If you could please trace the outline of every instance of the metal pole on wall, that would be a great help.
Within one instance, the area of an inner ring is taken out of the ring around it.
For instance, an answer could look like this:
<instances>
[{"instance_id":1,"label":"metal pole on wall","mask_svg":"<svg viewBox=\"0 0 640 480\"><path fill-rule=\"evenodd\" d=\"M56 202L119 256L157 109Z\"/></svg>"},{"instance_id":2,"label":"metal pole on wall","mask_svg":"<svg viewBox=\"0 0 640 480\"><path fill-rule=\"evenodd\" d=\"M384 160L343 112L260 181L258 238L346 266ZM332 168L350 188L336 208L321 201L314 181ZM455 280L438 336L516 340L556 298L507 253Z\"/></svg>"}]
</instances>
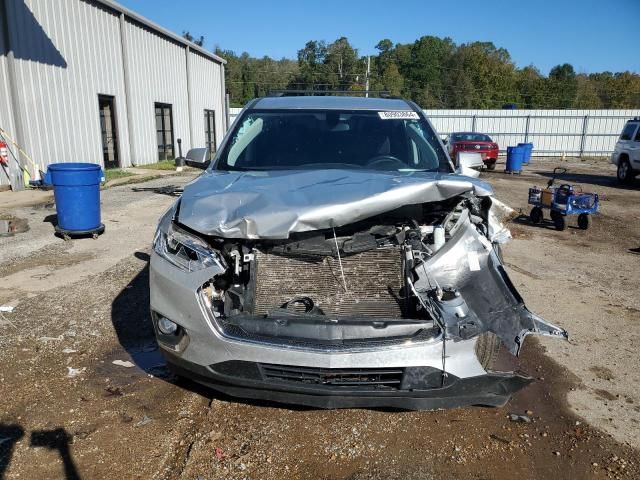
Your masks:
<instances>
[{"instance_id":1,"label":"metal pole on wall","mask_svg":"<svg viewBox=\"0 0 640 480\"><path fill-rule=\"evenodd\" d=\"M529 134L530 120L531 116L529 115L528 114L526 118L525 129L525 133L524 142L527 143L528 141Z\"/></svg>"},{"instance_id":2,"label":"metal pole on wall","mask_svg":"<svg viewBox=\"0 0 640 480\"><path fill-rule=\"evenodd\" d=\"M124 13L121 13L119 19L120 35L122 62L122 67L124 87L124 92L126 111L126 117L129 148L129 161L130 165L135 167L137 164L135 145L134 119L133 108L131 98L131 81L129 73L129 56L126 19ZM121 163L120 167L124 167L128 166Z\"/></svg>"},{"instance_id":3,"label":"metal pole on wall","mask_svg":"<svg viewBox=\"0 0 640 480\"><path fill-rule=\"evenodd\" d=\"M583 124L581 137L580 146L580 150L579 157L582 158L584 152L586 140L586 136L588 124L589 116L585 115L583 119Z\"/></svg>"},{"instance_id":4,"label":"metal pole on wall","mask_svg":"<svg viewBox=\"0 0 640 480\"><path fill-rule=\"evenodd\" d=\"M185 49L186 70L187 90L188 121L187 126L188 124L189 132L190 148L195 148L192 109L192 93L191 70L191 61L190 63L191 50L188 44Z\"/></svg>"},{"instance_id":5,"label":"metal pole on wall","mask_svg":"<svg viewBox=\"0 0 640 480\"><path fill-rule=\"evenodd\" d=\"M472 117L472 132L475 132L476 130L476 117L475 113Z\"/></svg>"},{"instance_id":6,"label":"metal pole on wall","mask_svg":"<svg viewBox=\"0 0 640 480\"><path fill-rule=\"evenodd\" d=\"M23 121L22 112L17 88L19 84L16 69L16 63L14 45L12 45L12 37L11 33L12 23L10 20L12 17L9 3L5 0L0 0L0 21L4 21L3 29L5 36L4 40L7 51L6 55L7 63L8 82L11 111L13 115L13 123L15 143L25 146L24 138ZM14 168L9 167L10 182L13 190L25 190L24 186L23 167L18 155L15 156L16 164Z\"/></svg>"}]
</instances>

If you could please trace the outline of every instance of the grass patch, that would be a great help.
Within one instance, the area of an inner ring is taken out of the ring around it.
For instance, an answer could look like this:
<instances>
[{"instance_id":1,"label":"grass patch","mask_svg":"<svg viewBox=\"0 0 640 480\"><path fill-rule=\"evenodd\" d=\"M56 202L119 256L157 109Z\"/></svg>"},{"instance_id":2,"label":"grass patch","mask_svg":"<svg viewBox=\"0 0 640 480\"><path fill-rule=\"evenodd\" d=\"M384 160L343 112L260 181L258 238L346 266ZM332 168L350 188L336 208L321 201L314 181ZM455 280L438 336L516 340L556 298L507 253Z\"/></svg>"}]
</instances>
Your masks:
<instances>
[{"instance_id":1,"label":"grass patch","mask_svg":"<svg viewBox=\"0 0 640 480\"><path fill-rule=\"evenodd\" d=\"M176 166L174 160L167 160L165 161L161 161L156 163L144 165L140 165L137 167L143 169L162 170L175 170Z\"/></svg>"},{"instance_id":2,"label":"grass patch","mask_svg":"<svg viewBox=\"0 0 640 480\"><path fill-rule=\"evenodd\" d=\"M108 181L107 182L111 180L122 178L133 176L134 174L121 169L106 169L105 172L105 181Z\"/></svg>"}]
</instances>

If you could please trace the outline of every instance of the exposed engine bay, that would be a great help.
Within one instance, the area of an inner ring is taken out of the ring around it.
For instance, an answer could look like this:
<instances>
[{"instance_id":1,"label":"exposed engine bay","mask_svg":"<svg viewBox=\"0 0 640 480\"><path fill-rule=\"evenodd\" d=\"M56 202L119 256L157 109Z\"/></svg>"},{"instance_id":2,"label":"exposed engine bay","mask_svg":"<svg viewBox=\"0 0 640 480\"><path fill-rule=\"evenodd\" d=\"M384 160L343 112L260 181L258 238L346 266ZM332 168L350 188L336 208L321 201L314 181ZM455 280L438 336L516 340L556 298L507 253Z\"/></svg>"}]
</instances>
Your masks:
<instances>
[{"instance_id":1,"label":"exposed engine bay","mask_svg":"<svg viewBox=\"0 0 640 480\"><path fill-rule=\"evenodd\" d=\"M536 333L566 337L565 331L546 322L527 310L502 266L496 237L499 232L491 218L491 196L480 197L468 193L441 201L406 206L342 227L295 233L287 239L234 239L210 237L206 240L217 253L224 273L215 276L202 286L200 296L215 325L227 336L290 346L302 345L306 348L344 348L350 346L378 346L378 342L387 343L413 341L441 336L445 340L466 340L486 332L496 334L513 354L517 354L527 333Z\"/></svg>"}]
</instances>

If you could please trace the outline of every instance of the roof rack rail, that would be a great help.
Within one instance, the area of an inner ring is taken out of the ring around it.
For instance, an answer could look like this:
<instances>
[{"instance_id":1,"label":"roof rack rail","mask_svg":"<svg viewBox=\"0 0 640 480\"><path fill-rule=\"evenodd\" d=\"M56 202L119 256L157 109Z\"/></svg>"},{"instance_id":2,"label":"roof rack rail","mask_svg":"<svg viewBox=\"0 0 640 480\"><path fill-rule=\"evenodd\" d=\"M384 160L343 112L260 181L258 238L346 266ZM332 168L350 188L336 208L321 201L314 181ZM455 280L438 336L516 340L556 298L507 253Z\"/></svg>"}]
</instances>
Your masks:
<instances>
[{"instance_id":1,"label":"roof rack rail","mask_svg":"<svg viewBox=\"0 0 640 480\"><path fill-rule=\"evenodd\" d=\"M391 95L389 91L359 90L288 90L275 90L271 91L266 95L269 97L303 96L367 96L396 99L401 98L397 96Z\"/></svg>"}]
</instances>

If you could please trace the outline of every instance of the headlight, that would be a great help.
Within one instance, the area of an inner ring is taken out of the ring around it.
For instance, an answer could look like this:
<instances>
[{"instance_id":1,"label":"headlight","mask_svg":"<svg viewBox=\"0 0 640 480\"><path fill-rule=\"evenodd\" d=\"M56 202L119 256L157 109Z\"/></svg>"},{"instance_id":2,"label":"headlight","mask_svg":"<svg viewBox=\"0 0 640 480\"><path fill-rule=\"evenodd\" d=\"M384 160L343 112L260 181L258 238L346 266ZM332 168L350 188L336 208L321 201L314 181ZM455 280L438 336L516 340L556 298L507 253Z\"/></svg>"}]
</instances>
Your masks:
<instances>
[{"instance_id":1,"label":"headlight","mask_svg":"<svg viewBox=\"0 0 640 480\"><path fill-rule=\"evenodd\" d=\"M180 228L173 221L169 221L167 226L163 225L166 222L161 222L155 236L153 246L156 253L177 267L188 272L197 271L217 265L222 268L219 258L216 252L210 248L206 242L196 236L191 234Z\"/></svg>"}]
</instances>

